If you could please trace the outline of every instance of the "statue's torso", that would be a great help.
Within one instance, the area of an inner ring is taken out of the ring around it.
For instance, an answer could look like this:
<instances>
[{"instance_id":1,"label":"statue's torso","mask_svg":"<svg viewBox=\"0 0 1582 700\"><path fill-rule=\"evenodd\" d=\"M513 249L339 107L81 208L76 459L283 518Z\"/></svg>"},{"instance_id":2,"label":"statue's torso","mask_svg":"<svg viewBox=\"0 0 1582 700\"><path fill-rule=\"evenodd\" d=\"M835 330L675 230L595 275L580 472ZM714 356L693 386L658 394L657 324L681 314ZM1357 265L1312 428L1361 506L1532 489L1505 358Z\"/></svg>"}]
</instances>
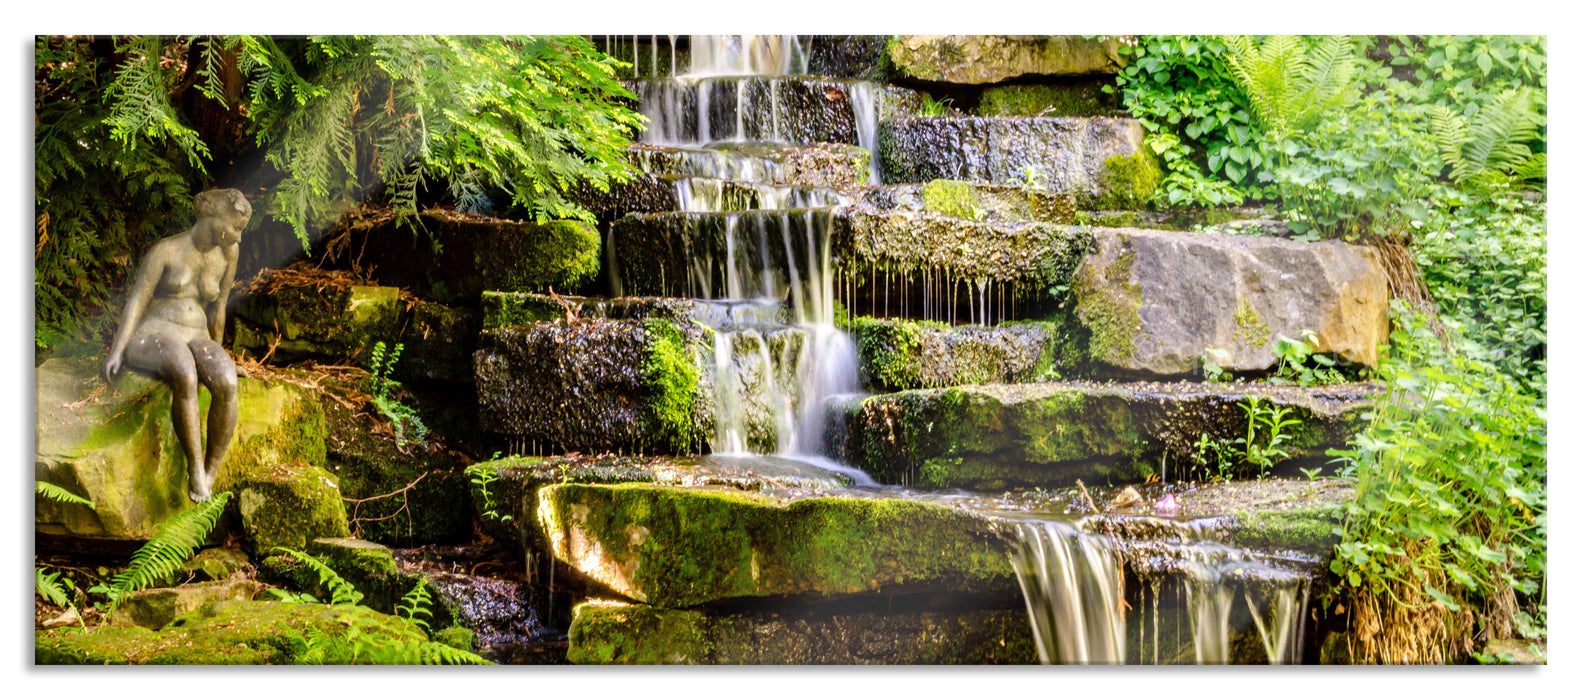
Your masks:
<instances>
[{"instance_id":1,"label":"statue's torso","mask_svg":"<svg viewBox=\"0 0 1582 700\"><path fill-rule=\"evenodd\" d=\"M218 245L200 253L192 244L188 236L182 235L161 241L157 250L150 252L164 257L164 268L138 330L142 331L173 332L178 335L191 335L191 339L207 337L207 305L221 300L221 289L228 263L223 248ZM172 330L166 324L182 327ZM195 333L180 332L189 329Z\"/></svg>"}]
</instances>

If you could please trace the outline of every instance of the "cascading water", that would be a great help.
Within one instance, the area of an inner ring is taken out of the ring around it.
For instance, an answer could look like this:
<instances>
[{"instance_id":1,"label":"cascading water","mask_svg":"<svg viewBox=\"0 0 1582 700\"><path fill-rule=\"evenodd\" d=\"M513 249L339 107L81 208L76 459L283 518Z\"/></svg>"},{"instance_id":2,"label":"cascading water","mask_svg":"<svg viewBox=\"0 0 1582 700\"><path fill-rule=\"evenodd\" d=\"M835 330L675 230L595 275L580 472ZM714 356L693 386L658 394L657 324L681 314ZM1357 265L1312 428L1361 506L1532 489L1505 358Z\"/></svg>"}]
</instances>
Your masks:
<instances>
[{"instance_id":1,"label":"cascading water","mask_svg":"<svg viewBox=\"0 0 1582 700\"><path fill-rule=\"evenodd\" d=\"M1161 588L1170 583L1183 594L1176 611L1187 620L1169 620L1174 636L1189 642L1190 658L1200 664L1231 663L1233 630L1249 619L1270 665L1300 662L1306 609L1313 576L1311 560L1283 560L1212 541L1211 529L1198 524L1153 520L1149 528L1164 534L1129 543L1113 535L1087 532L1093 521L1064 522L1035 520L1014 522L1018 542L1010 558L1023 592L1041 661L1045 663L1160 663ZM1129 569L1147 584L1153 607L1137 606L1135 653L1129 657L1124 573Z\"/></svg>"}]
</instances>

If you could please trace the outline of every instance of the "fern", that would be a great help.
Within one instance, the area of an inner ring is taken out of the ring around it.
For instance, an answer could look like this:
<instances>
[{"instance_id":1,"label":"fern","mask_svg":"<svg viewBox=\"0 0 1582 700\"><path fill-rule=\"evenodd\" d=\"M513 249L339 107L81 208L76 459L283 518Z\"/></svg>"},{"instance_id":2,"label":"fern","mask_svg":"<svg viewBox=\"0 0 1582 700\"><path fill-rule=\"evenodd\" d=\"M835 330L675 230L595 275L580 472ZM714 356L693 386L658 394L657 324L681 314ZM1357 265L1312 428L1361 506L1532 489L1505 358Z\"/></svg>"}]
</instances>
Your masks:
<instances>
[{"instance_id":1,"label":"fern","mask_svg":"<svg viewBox=\"0 0 1582 700\"><path fill-rule=\"evenodd\" d=\"M164 42L158 37L138 37L125 47L129 57L106 90L106 96L113 108L106 122L111 128L111 136L129 151L134 150L142 137L152 141L169 139L180 147L193 167L201 171L203 160L209 158L209 151L195 130L182 123L169 99L170 87L160 63Z\"/></svg>"},{"instance_id":2,"label":"fern","mask_svg":"<svg viewBox=\"0 0 1582 700\"><path fill-rule=\"evenodd\" d=\"M422 628L426 632L431 630L428 619L433 617L429 607L432 603L432 598L428 591L428 585L426 581L419 581L399 602L396 607L399 614Z\"/></svg>"},{"instance_id":3,"label":"fern","mask_svg":"<svg viewBox=\"0 0 1582 700\"><path fill-rule=\"evenodd\" d=\"M1504 176L1522 180L1543 178L1546 167L1546 156L1533 153L1527 144L1540 138L1543 121L1535 106L1535 97L1531 89L1521 88L1503 91L1469 124L1465 118L1445 106L1436 106L1431 114L1431 129L1444 162L1451 169L1450 178L1458 184Z\"/></svg>"},{"instance_id":4,"label":"fern","mask_svg":"<svg viewBox=\"0 0 1582 700\"><path fill-rule=\"evenodd\" d=\"M77 495L57 485L42 481L36 480L36 494L60 503L84 505L93 509L96 505L90 500Z\"/></svg>"},{"instance_id":5,"label":"fern","mask_svg":"<svg viewBox=\"0 0 1582 700\"><path fill-rule=\"evenodd\" d=\"M427 428L414 409L403 404L393 396L394 391L400 387L400 383L389 377L405 346L399 343L388 349L383 341L377 341L370 352L370 384L371 402L391 423L399 445L406 445L409 432L413 443L426 444Z\"/></svg>"},{"instance_id":6,"label":"fern","mask_svg":"<svg viewBox=\"0 0 1582 700\"><path fill-rule=\"evenodd\" d=\"M1352 96L1351 88L1356 66L1355 47L1350 36L1328 35L1309 49L1301 37L1281 35L1271 36L1260 42L1244 35L1222 37L1231 51L1227 57L1232 70L1254 109L1254 117L1269 131L1284 133L1309 129L1321 119L1326 112L1344 105Z\"/></svg>"},{"instance_id":7,"label":"fern","mask_svg":"<svg viewBox=\"0 0 1582 700\"><path fill-rule=\"evenodd\" d=\"M67 589L72 585L69 579L64 578L60 572L52 572L43 567L35 567L35 592L54 605L72 608L76 607L71 603L71 597Z\"/></svg>"},{"instance_id":8,"label":"fern","mask_svg":"<svg viewBox=\"0 0 1582 700\"><path fill-rule=\"evenodd\" d=\"M330 605L359 605L364 595L326 564L319 560L305 553L285 547L277 547L273 549L289 554L307 566L318 574L320 584L328 588L331 593Z\"/></svg>"},{"instance_id":9,"label":"fern","mask_svg":"<svg viewBox=\"0 0 1582 700\"><path fill-rule=\"evenodd\" d=\"M148 587L167 578L198 549L215 525L231 497L231 492L221 492L204 502L185 509L156 526L156 533L147 543L135 552L127 569L116 576L108 587L98 585L90 591L106 594L110 601L110 608L114 609L126 594Z\"/></svg>"}]
</instances>

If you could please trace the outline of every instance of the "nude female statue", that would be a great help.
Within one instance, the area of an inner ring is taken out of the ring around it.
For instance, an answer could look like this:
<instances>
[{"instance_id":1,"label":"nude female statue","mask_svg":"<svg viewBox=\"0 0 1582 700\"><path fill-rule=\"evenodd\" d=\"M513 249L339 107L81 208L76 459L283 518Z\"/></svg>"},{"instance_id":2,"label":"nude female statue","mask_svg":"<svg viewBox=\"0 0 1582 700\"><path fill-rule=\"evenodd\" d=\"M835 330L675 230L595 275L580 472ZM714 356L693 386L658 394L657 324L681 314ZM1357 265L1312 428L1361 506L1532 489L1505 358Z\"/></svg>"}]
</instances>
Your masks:
<instances>
[{"instance_id":1,"label":"nude female statue","mask_svg":"<svg viewBox=\"0 0 1582 700\"><path fill-rule=\"evenodd\" d=\"M125 365L154 374L169 385L172 395L172 417L176 435L189 462L189 499L199 503L211 498L213 484L231 443L238 415L237 370L222 345L226 303L236 272L240 234L251 216L251 206L237 189L203 191L194 198L197 220L190 230L158 241L143 258L103 370L107 380L113 380ZM198 388L200 384L210 390L206 449L203 441Z\"/></svg>"}]
</instances>

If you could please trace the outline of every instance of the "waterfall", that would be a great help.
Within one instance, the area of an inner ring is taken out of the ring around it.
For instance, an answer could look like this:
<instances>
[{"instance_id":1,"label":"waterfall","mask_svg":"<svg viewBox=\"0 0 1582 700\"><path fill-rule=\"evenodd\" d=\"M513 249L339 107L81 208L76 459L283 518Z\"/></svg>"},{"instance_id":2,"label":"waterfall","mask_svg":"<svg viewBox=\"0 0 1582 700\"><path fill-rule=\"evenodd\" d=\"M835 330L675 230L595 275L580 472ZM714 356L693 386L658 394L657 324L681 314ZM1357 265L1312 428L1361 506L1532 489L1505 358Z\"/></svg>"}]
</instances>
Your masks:
<instances>
[{"instance_id":1,"label":"waterfall","mask_svg":"<svg viewBox=\"0 0 1582 700\"><path fill-rule=\"evenodd\" d=\"M752 75L798 75L807 73L807 58L796 35L690 35L692 65L685 77L737 76Z\"/></svg>"},{"instance_id":2,"label":"waterfall","mask_svg":"<svg viewBox=\"0 0 1582 700\"><path fill-rule=\"evenodd\" d=\"M1113 535L1084 532L1091 522L1019 521L1014 524L1018 540L1010 558L1023 593L1039 656L1043 663L1089 664L1102 663L1160 663L1161 587L1167 580L1185 594L1176 614L1185 614L1185 624L1173 619L1176 636L1189 637L1191 658L1200 664L1230 664L1234 634L1255 632L1268 664L1300 663L1307 607L1314 575L1309 560L1286 561L1212 541L1209 529L1196 524L1149 519L1157 539L1128 543ZM1123 561L1147 582L1153 606L1137 605L1135 657L1127 657L1127 621ZM1151 654L1147 639L1152 630Z\"/></svg>"},{"instance_id":3,"label":"waterfall","mask_svg":"<svg viewBox=\"0 0 1582 700\"><path fill-rule=\"evenodd\" d=\"M866 82L855 82L849 87L848 95L857 129L858 145L870 152L869 167L869 184L876 185L882 184L880 161L877 145L878 105L875 95L876 86Z\"/></svg>"}]
</instances>

